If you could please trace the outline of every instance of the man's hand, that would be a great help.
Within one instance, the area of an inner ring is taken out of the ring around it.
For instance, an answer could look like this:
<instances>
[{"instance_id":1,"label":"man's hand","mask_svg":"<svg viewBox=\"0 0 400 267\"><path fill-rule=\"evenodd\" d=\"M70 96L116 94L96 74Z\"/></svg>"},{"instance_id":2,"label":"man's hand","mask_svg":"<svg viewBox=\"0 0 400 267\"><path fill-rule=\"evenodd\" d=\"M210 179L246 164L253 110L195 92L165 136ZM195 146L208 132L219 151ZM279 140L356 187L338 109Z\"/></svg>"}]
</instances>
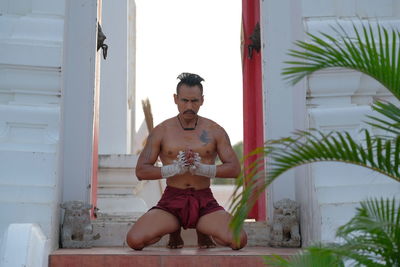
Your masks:
<instances>
[{"instance_id":1,"label":"man's hand","mask_svg":"<svg viewBox=\"0 0 400 267\"><path fill-rule=\"evenodd\" d=\"M180 151L177 157L177 160L175 160L174 159L173 164L166 165L161 167L161 172L162 178L166 178L181 174L182 174L188 171L189 167L186 161L186 159L185 152L181 151Z\"/></svg>"},{"instance_id":2,"label":"man's hand","mask_svg":"<svg viewBox=\"0 0 400 267\"><path fill-rule=\"evenodd\" d=\"M189 169L190 172L195 175L203 176L211 178L215 178L216 174L216 165L212 165L204 164L201 163L201 158L198 153L194 153L193 159L193 165L190 166Z\"/></svg>"}]
</instances>

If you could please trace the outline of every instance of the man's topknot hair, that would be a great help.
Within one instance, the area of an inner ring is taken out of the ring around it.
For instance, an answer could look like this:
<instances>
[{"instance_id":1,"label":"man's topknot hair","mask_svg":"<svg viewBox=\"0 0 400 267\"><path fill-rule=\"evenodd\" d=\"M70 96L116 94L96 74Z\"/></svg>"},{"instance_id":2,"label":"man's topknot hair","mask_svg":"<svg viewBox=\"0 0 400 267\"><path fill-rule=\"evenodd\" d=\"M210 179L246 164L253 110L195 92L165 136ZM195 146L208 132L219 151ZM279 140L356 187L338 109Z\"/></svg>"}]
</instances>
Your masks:
<instances>
[{"instance_id":1,"label":"man's topknot hair","mask_svg":"<svg viewBox=\"0 0 400 267\"><path fill-rule=\"evenodd\" d=\"M180 79L180 81L177 85L177 95L179 92L179 87L184 84L190 86L199 86L200 90L201 90L201 94L203 94L203 87L201 83L201 82L205 80L200 76L196 74L183 72L185 73L181 73L177 78L178 79Z\"/></svg>"}]
</instances>

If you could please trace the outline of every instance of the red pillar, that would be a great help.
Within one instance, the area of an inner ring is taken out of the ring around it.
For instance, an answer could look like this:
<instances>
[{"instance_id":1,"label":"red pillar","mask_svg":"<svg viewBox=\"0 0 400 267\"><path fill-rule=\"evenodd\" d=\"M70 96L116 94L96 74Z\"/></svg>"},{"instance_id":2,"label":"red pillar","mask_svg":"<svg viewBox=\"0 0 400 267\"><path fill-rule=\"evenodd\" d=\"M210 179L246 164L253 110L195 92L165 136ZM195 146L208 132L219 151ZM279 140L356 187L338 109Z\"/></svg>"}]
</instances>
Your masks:
<instances>
[{"instance_id":1,"label":"red pillar","mask_svg":"<svg viewBox=\"0 0 400 267\"><path fill-rule=\"evenodd\" d=\"M99 93L98 86L95 90L94 114L93 137L92 168L91 192L91 202L92 206L91 215L92 220L96 218L97 197L98 177L98 152L99 130Z\"/></svg>"},{"instance_id":2,"label":"red pillar","mask_svg":"<svg viewBox=\"0 0 400 267\"><path fill-rule=\"evenodd\" d=\"M244 45L242 54L243 72L243 97L244 143L244 155L246 155L258 147L262 147L264 143L264 132L263 127L264 123L263 116L264 111L263 106L262 81L262 63L261 50L258 52L253 49L251 59L249 56L248 46L252 43L250 38L257 24L261 25L260 20L260 4L259 0L242 0L242 16ZM266 220L266 201L265 192L263 192L250 212L249 217L258 221L262 221ZM249 159L245 162L245 166L249 164L250 160L254 160L254 157Z\"/></svg>"}]
</instances>

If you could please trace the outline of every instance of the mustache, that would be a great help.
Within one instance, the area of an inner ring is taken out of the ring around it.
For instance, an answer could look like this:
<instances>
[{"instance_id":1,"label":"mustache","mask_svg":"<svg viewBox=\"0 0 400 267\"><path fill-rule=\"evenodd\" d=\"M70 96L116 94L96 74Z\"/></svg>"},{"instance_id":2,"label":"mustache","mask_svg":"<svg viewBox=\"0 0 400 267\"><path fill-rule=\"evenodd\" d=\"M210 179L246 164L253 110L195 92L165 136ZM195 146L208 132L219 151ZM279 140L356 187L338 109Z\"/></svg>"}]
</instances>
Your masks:
<instances>
[{"instance_id":1,"label":"mustache","mask_svg":"<svg viewBox=\"0 0 400 267\"><path fill-rule=\"evenodd\" d=\"M186 110L186 112L185 110L183 114L195 114L197 113L192 110Z\"/></svg>"}]
</instances>

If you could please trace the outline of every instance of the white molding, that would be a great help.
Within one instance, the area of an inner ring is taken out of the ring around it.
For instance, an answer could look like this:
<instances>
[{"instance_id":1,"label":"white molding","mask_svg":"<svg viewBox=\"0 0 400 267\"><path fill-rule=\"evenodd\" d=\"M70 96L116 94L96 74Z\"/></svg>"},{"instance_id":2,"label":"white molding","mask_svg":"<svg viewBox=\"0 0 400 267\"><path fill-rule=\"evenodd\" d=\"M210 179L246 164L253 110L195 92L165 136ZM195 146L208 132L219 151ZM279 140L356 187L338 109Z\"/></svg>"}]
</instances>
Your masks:
<instances>
[{"instance_id":1,"label":"white molding","mask_svg":"<svg viewBox=\"0 0 400 267\"><path fill-rule=\"evenodd\" d=\"M26 16L33 15L40 16L44 16L63 17L65 12L65 0L32 0L24 1L6 0L2 0L0 3L0 11L3 15Z\"/></svg>"},{"instance_id":2,"label":"white molding","mask_svg":"<svg viewBox=\"0 0 400 267\"><path fill-rule=\"evenodd\" d=\"M62 17L58 18L54 18L35 16L28 16L18 17L3 15L5 16L0 16L0 24L4 25L0 32L0 40L7 40L11 42L14 40L28 40L46 42L60 44L62 43L63 39L62 31L64 22Z\"/></svg>"},{"instance_id":3,"label":"white molding","mask_svg":"<svg viewBox=\"0 0 400 267\"><path fill-rule=\"evenodd\" d=\"M55 191L55 187L51 185L42 186L32 185L14 185L0 184L0 203L12 203L16 202L20 203L43 204L48 204L54 202Z\"/></svg>"},{"instance_id":4,"label":"white molding","mask_svg":"<svg viewBox=\"0 0 400 267\"><path fill-rule=\"evenodd\" d=\"M32 66L10 65L0 64L0 104L28 105L33 106L60 106L61 88L61 67L42 67Z\"/></svg>"},{"instance_id":5,"label":"white molding","mask_svg":"<svg viewBox=\"0 0 400 267\"><path fill-rule=\"evenodd\" d=\"M0 45L0 51L3 51L0 54L0 62L4 64L32 65L36 66L45 67L57 67L61 66L61 47L56 45L50 46L44 46L43 44L15 43L8 43L2 42Z\"/></svg>"},{"instance_id":6,"label":"white molding","mask_svg":"<svg viewBox=\"0 0 400 267\"><path fill-rule=\"evenodd\" d=\"M30 151L41 152L55 152L57 149L59 138L59 107L27 106L5 105L0 105L0 150Z\"/></svg>"},{"instance_id":7,"label":"white molding","mask_svg":"<svg viewBox=\"0 0 400 267\"><path fill-rule=\"evenodd\" d=\"M47 16L57 16L64 17L65 11L65 0L32 0L32 14L34 15Z\"/></svg>"},{"instance_id":8,"label":"white molding","mask_svg":"<svg viewBox=\"0 0 400 267\"><path fill-rule=\"evenodd\" d=\"M350 17L369 18L373 19L378 17L380 18L385 17L389 17L393 16L393 4L397 0L364 1L366 0L332 0L328 1L312 0L302 0L303 16L306 17L321 18L326 17Z\"/></svg>"},{"instance_id":9,"label":"white molding","mask_svg":"<svg viewBox=\"0 0 400 267\"><path fill-rule=\"evenodd\" d=\"M0 178L1 184L20 186L49 186L56 187L58 182L55 176L59 175L57 172L57 165L58 155L52 151L51 153L45 152L22 152L9 150L11 151L0 151L0 169L2 170L0 173Z\"/></svg>"},{"instance_id":10,"label":"white molding","mask_svg":"<svg viewBox=\"0 0 400 267\"><path fill-rule=\"evenodd\" d=\"M365 19L360 19L354 16L347 18L334 18L336 17L328 18L324 18L316 17L307 19L303 18L304 22L304 26L307 31L308 32L321 38L324 40L329 41L327 38L321 35L321 32L335 36L339 36L332 27L332 26L336 28L339 24L350 36L354 35L354 31L353 26L360 30L362 25L368 26L370 24L373 28L373 33L377 35L377 29L375 26L378 24L389 29L391 28L398 29L400 26L400 20L394 17L386 18L372 18L367 20ZM309 36L306 36L305 40L309 40Z\"/></svg>"}]
</instances>

